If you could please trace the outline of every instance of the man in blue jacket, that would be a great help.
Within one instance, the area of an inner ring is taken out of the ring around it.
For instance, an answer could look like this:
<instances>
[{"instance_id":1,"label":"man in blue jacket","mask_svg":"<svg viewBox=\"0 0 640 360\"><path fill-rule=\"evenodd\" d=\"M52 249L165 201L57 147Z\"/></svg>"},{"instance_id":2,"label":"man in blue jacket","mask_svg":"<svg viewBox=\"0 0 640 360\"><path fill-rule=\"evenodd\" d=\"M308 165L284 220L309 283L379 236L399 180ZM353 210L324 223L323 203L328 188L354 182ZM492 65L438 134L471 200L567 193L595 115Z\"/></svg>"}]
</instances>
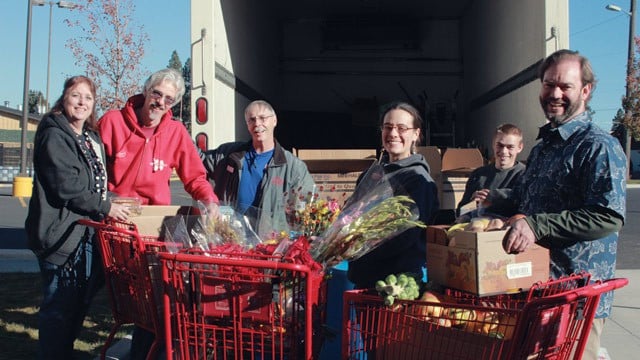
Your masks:
<instances>
[{"instance_id":1,"label":"man in blue jacket","mask_svg":"<svg viewBox=\"0 0 640 360\"><path fill-rule=\"evenodd\" d=\"M258 235L263 235L275 230L288 230L285 213L285 194L294 191L305 194L313 190L314 182L304 162L282 147L274 137L274 131L277 124L277 116L272 106L264 100L257 100L252 102L245 108L244 115L248 131L252 137L251 141L225 143L215 149L200 153L209 178L221 203L233 206L236 211L249 216Z\"/></svg>"}]
</instances>

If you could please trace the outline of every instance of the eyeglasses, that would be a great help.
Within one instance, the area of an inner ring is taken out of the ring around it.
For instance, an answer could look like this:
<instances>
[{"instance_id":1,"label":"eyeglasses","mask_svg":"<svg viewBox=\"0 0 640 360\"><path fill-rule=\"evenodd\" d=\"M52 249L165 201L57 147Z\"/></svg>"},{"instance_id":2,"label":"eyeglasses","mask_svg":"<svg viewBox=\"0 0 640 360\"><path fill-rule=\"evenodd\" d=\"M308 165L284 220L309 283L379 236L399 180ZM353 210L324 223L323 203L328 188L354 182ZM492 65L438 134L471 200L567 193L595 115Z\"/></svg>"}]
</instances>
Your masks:
<instances>
[{"instance_id":1,"label":"eyeglasses","mask_svg":"<svg viewBox=\"0 0 640 360\"><path fill-rule=\"evenodd\" d=\"M246 119L246 122L249 123L255 123L259 120L262 122L264 122L271 117L275 116L273 115L275 114L268 114L270 115L253 116Z\"/></svg>"},{"instance_id":2,"label":"eyeglasses","mask_svg":"<svg viewBox=\"0 0 640 360\"><path fill-rule=\"evenodd\" d=\"M152 89L149 94L149 97L155 100L159 100L163 98L164 100L165 105L169 106L173 105L176 101L175 99L169 96L165 96L162 92L158 91L159 90Z\"/></svg>"},{"instance_id":3,"label":"eyeglasses","mask_svg":"<svg viewBox=\"0 0 640 360\"><path fill-rule=\"evenodd\" d=\"M402 125L383 124L380 128L382 132L390 132L394 129L398 129L397 130L399 134L403 134L410 130L417 129L415 128L408 127L404 125Z\"/></svg>"}]
</instances>

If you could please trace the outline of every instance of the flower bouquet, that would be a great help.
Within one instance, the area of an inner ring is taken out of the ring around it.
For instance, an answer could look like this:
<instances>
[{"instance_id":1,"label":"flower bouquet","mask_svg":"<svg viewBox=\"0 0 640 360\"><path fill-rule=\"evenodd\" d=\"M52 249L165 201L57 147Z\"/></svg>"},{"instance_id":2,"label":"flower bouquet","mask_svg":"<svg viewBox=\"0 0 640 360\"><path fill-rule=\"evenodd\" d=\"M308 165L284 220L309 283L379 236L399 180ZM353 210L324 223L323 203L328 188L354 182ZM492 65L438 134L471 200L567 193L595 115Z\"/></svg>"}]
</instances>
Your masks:
<instances>
[{"instance_id":1,"label":"flower bouquet","mask_svg":"<svg viewBox=\"0 0 640 360\"><path fill-rule=\"evenodd\" d=\"M286 218L291 230L291 237L293 238L301 235L306 236L316 236L324 232L337 217L340 212L340 206L337 199L327 198L326 199L320 198L319 193L323 191L323 185L314 185L313 190L304 193L301 188L296 189L285 195L286 200L285 209Z\"/></svg>"},{"instance_id":2,"label":"flower bouquet","mask_svg":"<svg viewBox=\"0 0 640 360\"><path fill-rule=\"evenodd\" d=\"M207 206L198 201L195 214L172 216L163 222L165 241L174 245L168 246L168 250L173 253L181 249L185 251L196 251L204 253L227 251L243 251L254 248L262 242L253 231L247 218L228 206L221 206L212 213Z\"/></svg>"},{"instance_id":3,"label":"flower bouquet","mask_svg":"<svg viewBox=\"0 0 640 360\"><path fill-rule=\"evenodd\" d=\"M331 264L346 260L354 260L362 256L396 235L412 227L427 227L424 223L419 220L419 212L415 203L411 198L405 195L395 195L403 192L399 188L394 189L390 180L394 175L385 175L381 165L375 163L363 176L353 194L331 225L318 237L311 242L309 251L314 260L323 264Z\"/></svg>"}]
</instances>

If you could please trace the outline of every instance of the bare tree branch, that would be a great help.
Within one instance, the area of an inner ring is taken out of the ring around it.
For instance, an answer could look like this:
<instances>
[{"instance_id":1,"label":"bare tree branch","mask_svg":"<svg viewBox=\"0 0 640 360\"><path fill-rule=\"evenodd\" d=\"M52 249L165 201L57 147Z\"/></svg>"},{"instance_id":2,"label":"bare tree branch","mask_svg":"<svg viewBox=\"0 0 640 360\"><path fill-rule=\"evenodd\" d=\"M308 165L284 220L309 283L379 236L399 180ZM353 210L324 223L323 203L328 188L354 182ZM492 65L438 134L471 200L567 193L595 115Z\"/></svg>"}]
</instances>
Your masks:
<instances>
[{"instance_id":1,"label":"bare tree branch","mask_svg":"<svg viewBox=\"0 0 640 360\"><path fill-rule=\"evenodd\" d=\"M137 25L132 17L135 7L133 0L85 0L78 8L81 20L74 21L66 20L67 25L80 30L81 36L68 40L66 45L72 52L77 66L85 69L86 75L93 79L98 89L97 106L99 110L104 111L117 108L121 108L129 97L139 91L139 85L143 77L144 72L141 66L141 60L145 53L145 45L150 38L142 25Z\"/></svg>"}]
</instances>

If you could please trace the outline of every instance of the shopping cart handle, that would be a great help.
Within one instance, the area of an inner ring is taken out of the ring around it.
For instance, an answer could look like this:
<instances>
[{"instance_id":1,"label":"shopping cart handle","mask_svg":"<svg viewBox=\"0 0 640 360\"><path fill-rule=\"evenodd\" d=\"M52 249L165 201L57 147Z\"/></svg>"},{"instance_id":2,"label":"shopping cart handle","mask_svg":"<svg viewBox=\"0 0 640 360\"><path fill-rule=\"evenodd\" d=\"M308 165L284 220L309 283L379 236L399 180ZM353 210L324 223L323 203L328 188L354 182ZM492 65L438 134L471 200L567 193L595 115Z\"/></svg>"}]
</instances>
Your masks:
<instances>
[{"instance_id":1,"label":"shopping cart handle","mask_svg":"<svg viewBox=\"0 0 640 360\"><path fill-rule=\"evenodd\" d=\"M85 226L88 226L96 228L104 228L110 226L102 222L99 222L87 219L81 219L77 221L79 222L78 223Z\"/></svg>"},{"instance_id":2,"label":"shopping cart handle","mask_svg":"<svg viewBox=\"0 0 640 360\"><path fill-rule=\"evenodd\" d=\"M114 231L124 235L132 236L136 237L139 236L136 229L123 228L116 226L112 223L108 222L100 222L87 219L81 219L77 222L82 225L92 227L99 231Z\"/></svg>"},{"instance_id":3,"label":"shopping cart handle","mask_svg":"<svg viewBox=\"0 0 640 360\"><path fill-rule=\"evenodd\" d=\"M629 281L627 278L614 278L612 279L606 280L600 283L597 283L577 289L575 290L579 296L585 295L586 296L592 296L615 290L624 287L628 285Z\"/></svg>"},{"instance_id":4,"label":"shopping cart handle","mask_svg":"<svg viewBox=\"0 0 640 360\"><path fill-rule=\"evenodd\" d=\"M559 302L570 302L582 297L591 297L598 296L604 293L627 286L629 282L627 278L613 278L605 281L593 283L585 286L545 297L535 299L525 305L527 306L535 304L537 306L543 304L551 304Z\"/></svg>"}]
</instances>

